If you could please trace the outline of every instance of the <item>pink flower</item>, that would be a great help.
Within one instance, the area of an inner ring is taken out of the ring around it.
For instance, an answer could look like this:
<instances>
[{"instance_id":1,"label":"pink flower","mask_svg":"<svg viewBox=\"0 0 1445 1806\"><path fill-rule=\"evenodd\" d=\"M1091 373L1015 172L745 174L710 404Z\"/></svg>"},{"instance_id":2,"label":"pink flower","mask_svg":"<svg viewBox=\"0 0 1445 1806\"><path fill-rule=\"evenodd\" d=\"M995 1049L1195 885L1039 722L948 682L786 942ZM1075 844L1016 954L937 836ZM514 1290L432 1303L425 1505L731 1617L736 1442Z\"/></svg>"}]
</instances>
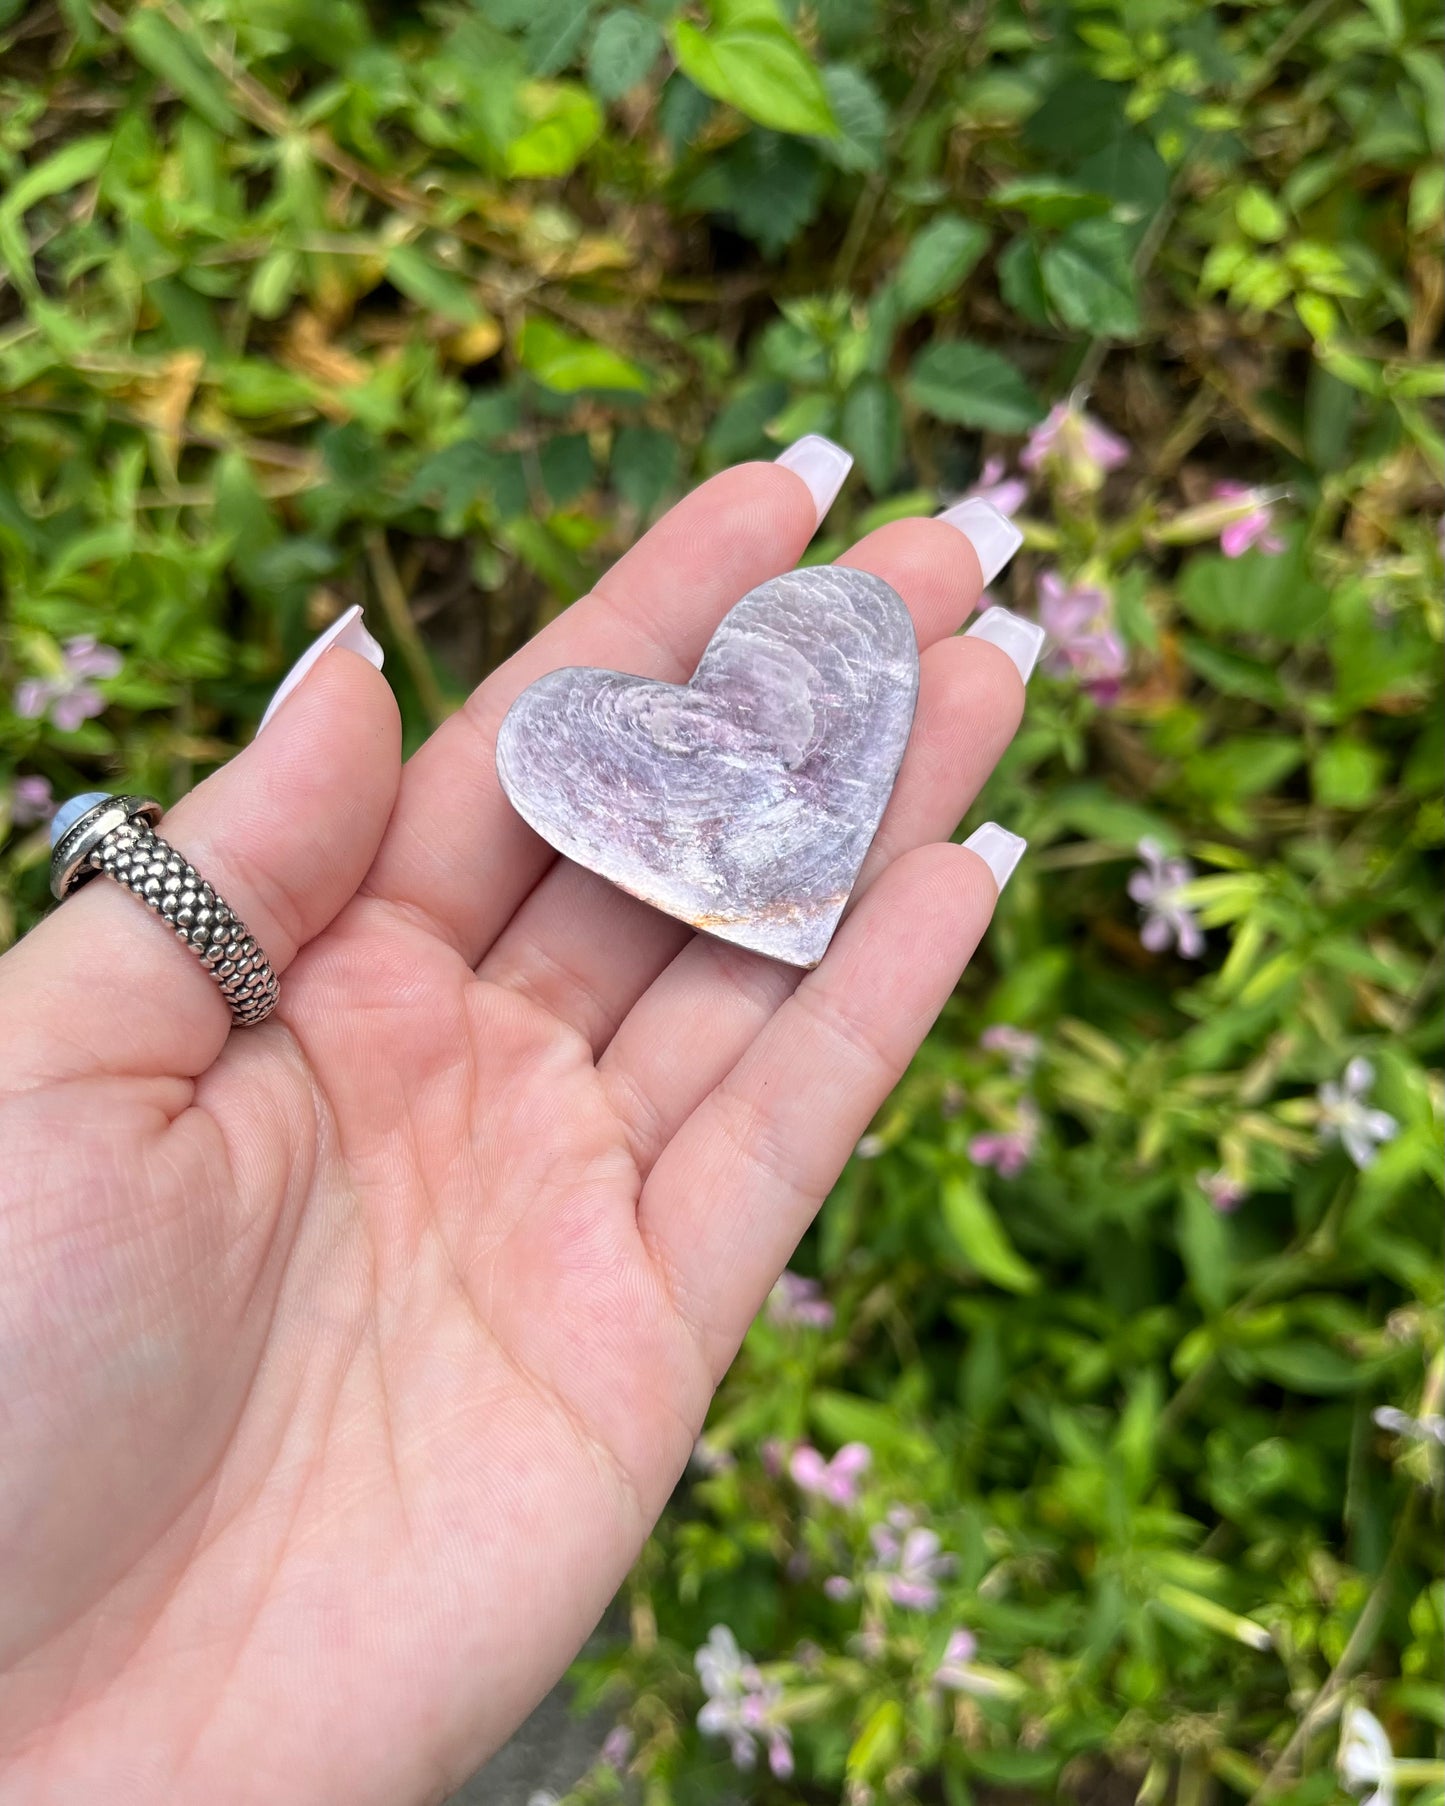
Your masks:
<instances>
[{"instance_id":1,"label":"pink flower","mask_svg":"<svg viewBox=\"0 0 1445 1806\"><path fill-rule=\"evenodd\" d=\"M784 1271L770 1293L767 1303L769 1320L781 1325L826 1329L834 1323L834 1309L824 1296L818 1280Z\"/></svg>"},{"instance_id":2,"label":"pink flower","mask_svg":"<svg viewBox=\"0 0 1445 1806\"><path fill-rule=\"evenodd\" d=\"M967 1629L959 1628L952 1632L941 1660L932 1677L936 1686L950 1690L967 1690L972 1679L968 1668L977 1652L976 1638Z\"/></svg>"},{"instance_id":3,"label":"pink flower","mask_svg":"<svg viewBox=\"0 0 1445 1806\"><path fill-rule=\"evenodd\" d=\"M967 499L980 499L988 502L1006 515L1012 516L1026 501L1029 491L1027 480L1009 473L1005 461L997 456L990 456L985 462L974 485L967 492Z\"/></svg>"},{"instance_id":4,"label":"pink flower","mask_svg":"<svg viewBox=\"0 0 1445 1806\"><path fill-rule=\"evenodd\" d=\"M1018 1102L1015 1128L1001 1132L986 1132L973 1137L968 1144L968 1156L975 1165L995 1168L1003 1178L1014 1178L1027 1165L1036 1148L1040 1126L1038 1111L1031 1099L1025 1097Z\"/></svg>"},{"instance_id":5,"label":"pink flower","mask_svg":"<svg viewBox=\"0 0 1445 1806\"><path fill-rule=\"evenodd\" d=\"M852 1442L841 1447L829 1462L817 1449L805 1444L794 1450L790 1462L790 1472L794 1481L804 1492L824 1498L841 1507L848 1508L857 1502L860 1483L872 1462L872 1452L864 1443Z\"/></svg>"},{"instance_id":6,"label":"pink flower","mask_svg":"<svg viewBox=\"0 0 1445 1806\"><path fill-rule=\"evenodd\" d=\"M1216 499L1226 501L1258 496L1258 500L1250 512L1224 526L1220 534L1220 547L1225 556L1233 560L1254 546L1267 555L1283 552L1286 544L1273 530L1273 504L1263 494L1237 482L1228 481L1215 484L1213 492Z\"/></svg>"},{"instance_id":7,"label":"pink flower","mask_svg":"<svg viewBox=\"0 0 1445 1806\"><path fill-rule=\"evenodd\" d=\"M777 1716L784 1700L781 1686L766 1679L751 1658L741 1651L731 1630L723 1625L714 1626L706 1643L696 1652L694 1661L707 1701L698 1713L697 1725L704 1734L726 1737L732 1760L741 1771L754 1767L758 1741L766 1746L770 1768L777 1778L787 1778L793 1770L790 1730Z\"/></svg>"},{"instance_id":8,"label":"pink flower","mask_svg":"<svg viewBox=\"0 0 1445 1806\"><path fill-rule=\"evenodd\" d=\"M921 1527L909 1528L900 1536L887 1526L876 1525L869 1531L877 1559L872 1572L884 1579L885 1591L894 1604L909 1610L932 1611L939 1601L938 1582L952 1572L953 1558L940 1552L940 1539L933 1530Z\"/></svg>"},{"instance_id":9,"label":"pink flower","mask_svg":"<svg viewBox=\"0 0 1445 1806\"><path fill-rule=\"evenodd\" d=\"M1103 707L1117 699L1120 682L1127 668L1127 652L1113 624L1112 601L1106 592L1093 586L1068 586L1056 571L1043 571L1038 580L1039 618L1049 637L1048 668L1056 674L1074 673Z\"/></svg>"},{"instance_id":10,"label":"pink flower","mask_svg":"<svg viewBox=\"0 0 1445 1806\"><path fill-rule=\"evenodd\" d=\"M600 1753L600 1758L603 1764L619 1772L626 1766L634 1747L634 1737L630 1728L623 1723L613 1727L604 1740Z\"/></svg>"},{"instance_id":11,"label":"pink flower","mask_svg":"<svg viewBox=\"0 0 1445 1806\"><path fill-rule=\"evenodd\" d=\"M1143 921L1139 939L1150 952L1162 952L1173 943L1184 958L1198 958L1204 950L1205 940L1193 911L1180 900L1180 891L1194 878L1193 866L1185 859L1167 856L1159 843L1147 837L1139 842L1137 851L1146 864L1129 877L1128 895L1142 907Z\"/></svg>"},{"instance_id":12,"label":"pink flower","mask_svg":"<svg viewBox=\"0 0 1445 1806\"><path fill-rule=\"evenodd\" d=\"M1196 1173L1196 1182L1212 1207L1221 1214L1232 1214L1248 1195L1246 1186L1221 1170L1211 1173L1203 1169Z\"/></svg>"},{"instance_id":13,"label":"pink flower","mask_svg":"<svg viewBox=\"0 0 1445 1806\"><path fill-rule=\"evenodd\" d=\"M1019 1079L1027 1078L1037 1063L1042 1045L1038 1036L1005 1024L995 1024L986 1029L980 1037L980 1048L1001 1054L1006 1058L1013 1076Z\"/></svg>"},{"instance_id":14,"label":"pink flower","mask_svg":"<svg viewBox=\"0 0 1445 1806\"><path fill-rule=\"evenodd\" d=\"M50 781L41 775L22 776L15 781L12 792L12 820L17 827L48 821L55 812L56 806Z\"/></svg>"},{"instance_id":15,"label":"pink flower","mask_svg":"<svg viewBox=\"0 0 1445 1806\"><path fill-rule=\"evenodd\" d=\"M1098 490L1106 474L1126 463L1132 452L1129 443L1107 429L1084 409L1082 396L1076 393L1066 401L1055 405L1042 423L1031 432L1018 463L1029 472L1045 468L1053 471L1066 485L1087 491Z\"/></svg>"},{"instance_id":16,"label":"pink flower","mask_svg":"<svg viewBox=\"0 0 1445 1806\"><path fill-rule=\"evenodd\" d=\"M38 719L47 715L58 730L69 733L104 710L107 701L91 680L114 677L122 668L122 656L112 647L98 643L92 634L70 638L62 647L62 670L59 676L22 680L14 694L14 711L23 718Z\"/></svg>"}]
</instances>

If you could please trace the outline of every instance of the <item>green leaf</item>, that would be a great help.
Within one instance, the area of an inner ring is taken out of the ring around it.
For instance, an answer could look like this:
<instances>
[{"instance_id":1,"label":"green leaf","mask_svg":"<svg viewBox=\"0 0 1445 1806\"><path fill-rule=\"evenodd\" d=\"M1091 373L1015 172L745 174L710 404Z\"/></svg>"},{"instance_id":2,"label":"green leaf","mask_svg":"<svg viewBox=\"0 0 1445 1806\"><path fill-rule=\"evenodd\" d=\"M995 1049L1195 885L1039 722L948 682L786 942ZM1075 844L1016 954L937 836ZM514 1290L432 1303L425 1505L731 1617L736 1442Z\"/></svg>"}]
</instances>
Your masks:
<instances>
[{"instance_id":1,"label":"green leaf","mask_svg":"<svg viewBox=\"0 0 1445 1806\"><path fill-rule=\"evenodd\" d=\"M1059 63L1049 92L1024 126L1023 139L1050 162L1067 162L1099 151L1118 136L1121 121L1128 117L1129 87L1080 75L1074 63Z\"/></svg>"},{"instance_id":2,"label":"green leaf","mask_svg":"<svg viewBox=\"0 0 1445 1806\"><path fill-rule=\"evenodd\" d=\"M648 426L628 425L619 431L614 442L611 465L612 481L621 497L645 519L676 484L680 460L679 448L674 435Z\"/></svg>"},{"instance_id":3,"label":"green leaf","mask_svg":"<svg viewBox=\"0 0 1445 1806\"><path fill-rule=\"evenodd\" d=\"M603 116L596 100L578 83L537 82L524 85L519 93L520 109L532 123L508 145L506 156L509 173L519 177L554 178L569 175L602 132Z\"/></svg>"},{"instance_id":4,"label":"green leaf","mask_svg":"<svg viewBox=\"0 0 1445 1806\"><path fill-rule=\"evenodd\" d=\"M654 66L664 44L662 30L648 14L625 8L618 8L606 14L599 22L588 53L587 76L594 91L605 103L619 99L645 78Z\"/></svg>"},{"instance_id":5,"label":"green leaf","mask_svg":"<svg viewBox=\"0 0 1445 1806\"><path fill-rule=\"evenodd\" d=\"M821 146L831 162L846 170L869 171L879 168L882 163L888 124L887 109L878 91L865 74L850 65L834 64L823 69L822 78L829 107L838 127L837 132L821 139Z\"/></svg>"},{"instance_id":6,"label":"green leaf","mask_svg":"<svg viewBox=\"0 0 1445 1806\"><path fill-rule=\"evenodd\" d=\"M864 1782L881 1779L896 1760L902 1748L905 1731L903 1708L897 1700L885 1699L876 1706L854 1740L847 1754L846 1773L849 1779Z\"/></svg>"},{"instance_id":7,"label":"green leaf","mask_svg":"<svg viewBox=\"0 0 1445 1806\"><path fill-rule=\"evenodd\" d=\"M1192 1287L1200 1302L1211 1315L1219 1313L1228 1301L1230 1288L1230 1231L1227 1218L1213 1206L1197 1187L1189 1186L1182 1197L1177 1229L1180 1247Z\"/></svg>"},{"instance_id":8,"label":"green leaf","mask_svg":"<svg viewBox=\"0 0 1445 1806\"><path fill-rule=\"evenodd\" d=\"M751 130L724 154L707 159L686 192L686 204L699 210L731 213L740 229L769 255L776 255L817 215L827 171L812 143L766 130Z\"/></svg>"},{"instance_id":9,"label":"green leaf","mask_svg":"<svg viewBox=\"0 0 1445 1806\"><path fill-rule=\"evenodd\" d=\"M1273 243L1285 238L1289 228L1288 215L1276 200L1261 187L1252 184L1245 187L1235 199L1235 218L1242 231L1257 242Z\"/></svg>"},{"instance_id":10,"label":"green leaf","mask_svg":"<svg viewBox=\"0 0 1445 1806\"><path fill-rule=\"evenodd\" d=\"M555 75L572 62L580 50L590 16L592 0L536 0L526 29L525 48L529 70L536 76Z\"/></svg>"},{"instance_id":11,"label":"green leaf","mask_svg":"<svg viewBox=\"0 0 1445 1806\"><path fill-rule=\"evenodd\" d=\"M1043 173L1003 184L991 197L994 205L1023 212L1034 224L1049 228L1064 226L1075 221L1108 213L1111 205L1108 195L1082 188L1060 177Z\"/></svg>"},{"instance_id":12,"label":"green leaf","mask_svg":"<svg viewBox=\"0 0 1445 1806\"><path fill-rule=\"evenodd\" d=\"M47 158L27 169L6 191L0 207L7 214L18 217L40 200L69 190L98 175L111 154L114 140L109 133L75 138Z\"/></svg>"},{"instance_id":13,"label":"green leaf","mask_svg":"<svg viewBox=\"0 0 1445 1806\"><path fill-rule=\"evenodd\" d=\"M1083 189L1101 192L1136 214L1141 226L1162 206L1167 196L1170 178L1168 167L1148 137L1130 128L1120 133L1081 162L1074 171L1074 179Z\"/></svg>"},{"instance_id":14,"label":"green leaf","mask_svg":"<svg viewBox=\"0 0 1445 1806\"><path fill-rule=\"evenodd\" d=\"M1106 219L1085 220L1069 227L1056 242L1046 245L1039 254L1043 283L1056 314L1067 326L1101 337L1124 338L1136 336L1141 328L1128 234L1118 222Z\"/></svg>"},{"instance_id":15,"label":"green leaf","mask_svg":"<svg viewBox=\"0 0 1445 1806\"><path fill-rule=\"evenodd\" d=\"M1046 1749L994 1748L979 1747L968 1750L968 1766L986 1780L1006 1788L1033 1791L1043 1789L1057 1774L1064 1758Z\"/></svg>"},{"instance_id":16,"label":"green leaf","mask_svg":"<svg viewBox=\"0 0 1445 1806\"><path fill-rule=\"evenodd\" d=\"M1301 1339L1249 1350L1244 1357L1252 1368L1288 1390L1313 1395L1330 1396L1354 1390L1372 1381L1371 1371L1359 1361L1322 1342Z\"/></svg>"},{"instance_id":17,"label":"green leaf","mask_svg":"<svg viewBox=\"0 0 1445 1806\"><path fill-rule=\"evenodd\" d=\"M844 403L841 432L844 444L856 457L863 474L875 494L882 494L890 487L902 456L903 428L901 404L891 384L880 376L865 376L853 385Z\"/></svg>"},{"instance_id":18,"label":"green leaf","mask_svg":"<svg viewBox=\"0 0 1445 1806\"><path fill-rule=\"evenodd\" d=\"M576 499L592 485L595 473L589 440L585 433L556 434L542 446L538 455L538 465L544 489L554 505L561 509Z\"/></svg>"},{"instance_id":19,"label":"green leaf","mask_svg":"<svg viewBox=\"0 0 1445 1806\"><path fill-rule=\"evenodd\" d=\"M1283 708L1287 701L1287 693L1276 666L1218 646L1188 633L1179 637L1179 646L1187 664L1220 694L1244 697L1272 708Z\"/></svg>"},{"instance_id":20,"label":"green leaf","mask_svg":"<svg viewBox=\"0 0 1445 1806\"><path fill-rule=\"evenodd\" d=\"M1201 626L1216 631L1271 635L1294 643L1310 635L1323 621L1329 609L1329 593L1311 574L1298 533L1293 534L1285 552L1274 555L1254 549L1233 560L1218 554L1199 554L1189 560L1179 579L1177 595L1187 614Z\"/></svg>"},{"instance_id":21,"label":"green leaf","mask_svg":"<svg viewBox=\"0 0 1445 1806\"><path fill-rule=\"evenodd\" d=\"M507 520L525 512L529 501L525 471L517 454L494 451L475 438L458 441L431 456L416 469L405 495L406 502L434 502L438 509L440 529L448 536L459 536L483 504L497 520Z\"/></svg>"},{"instance_id":22,"label":"green leaf","mask_svg":"<svg viewBox=\"0 0 1445 1806\"><path fill-rule=\"evenodd\" d=\"M1299 741L1287 735L1242 735L1193 755L1186 766L1190 784L1207 797L1225 800L1262 794L1270 791L1302 763L1305 751Z\"/></svg>"},{"instance_id":23,"label":"green leaf","mask_svg":"<svg viewBox=\"0 0 1445 1806\"><path fill-rule=\"evenodd\" d=\"M300 254L290 249L272 250L256 264L249 287L249 301L252 312L260 319L277 319L290 304L300 285L302 270Z\"/></svg>"},{"instance_id":24,"label":"green leaf","mask_svg":"<svg viewBox=\"0 0 1445 1806\"><path fill-rule=\"evenodd\" d=\"M716 111L715 103L676 69L665 82L657 110L658 125L669 147L675 154L692 146Z\"/></svg>"},{"instance_id":25,"label":"green leaf","mask_svg":"<svg viewBox=\"0 0 1445 1806\"><path fill-rule=\"evenodd\" d=\"M823 38L830 51L839 53L863 45L877 29L879 0L815 0L814 8Z\"/></svg>"},{"instance_id":26,"label":"green leaf","mask_svg":"<svg viewBox=\"0 0 1445 1806\"><path fill-rule=\"evenodd\" d=\"M113 139L107 134L78 138L26 171L0 201L0 255L18 286L28 293L38 293L28 241L23 228L23 214L39 201L70 190L98 174L111 154Z\"/></svg>"},{"instance_id":27,"label":"green leaf","mask_svg":"<svg viewBox=\"0 0 1445 1806\"><path fill-rule=\"evenodd\" d=\"M1039 1289L1039 1275L1016 1251L973 1174L954 1174L945 1177L942 1187L942 1217L947 1230L970 1267L997 1286L1016 1294L1031 1294Z\"/></svg>"},{"instance_id":28,"label":"green leaf","mask_svg":"<svg viewBox=\"0 0 1445 1806\"><path fill-rule=\"evenodd\" d=\"M1312 761L1312 786L1316 800L1325 807L1353 810L1363 809L1371 803L1379 792L1385 769L1385 757L1379 749L1361 740L1337 738L1322 746Z\"/></svg>"},{"instance_id":29,"label":"green leaf","mask_svg":"<svg viewBox=\"0 0 1445 1806\"><path fill-rule=\"evenodd\" d=\"M135 58L172 88L192 108L220 132L237 133L242 123L219 74L161 12L149 7L137 7L126 20L123 35Z\"/></svg>"},{"instance_id":30,"label":"green leaf","mask_svg":"<svg viewBox=\"0 0 1445 1806\"><path fill-rule=\"evenodd\" d=\"M705 442L709 465L714 468L753 457L769 455L766 428L787 401L787 387L780 379L761 379L743 384L720 410L709 431Z\"/></svg>"},{"instance_id":31,"label":"green leaf","mask_svg":"<svg viewBox=\"0 0 1445 1806\"><path fill-rule=\"evenodd\" d=\"M931 1460L933 1452L927 1437L906 1426L895 1407L851 1394L820 1387L808 1399L808 1416L827 1439L840 1446L849 1442L864 1442L879 1455L908 1465L923 1465Z\"/></svg>"},{"instance_id":32,"label":"green leaf","mask_svg":"<svg viewBox=\"0 0 1445 1806\"><path fill-rule=\"evenodd\" d=\"M522 365L546 387L558 393L570 394L588 390L645 392L650 384L644 371L629 360L601 344L570 333L546 319L535 314L524 322L517 351Z\"/></svg>"},{"instance_id":33,"label":"green leaf","mask_svg":"<svg viewBox=\"0 0 1445 1806\"><path fill-rule=\"evenodd\" d=\"M441 267L421 249L412 245L395 245L388 254L387 277L399 291L428 311L456 325L465 326L475 324L484 317L484 311L469 288L460 278Z\"/></svg>"},{"instance_id":34,"label":"green leaf","mask_svg":"<svg viewBox=\"0 0 1445 1806\"><path fill-rule=\"evenodd\" d=\"M1099 782L1086 782L1056 786L1046 799L1042 799L1043 821L1052 832L1064 827L1100 844L1132 852L1141 838L1163 839L1167 844L1170 837L1166 817L1137 801L1116 795Z\"/></svg>"},{"instance_id":35,"label":"green leaf","mask_svg":"<svg viewBox=\"0 0 1445 1806\"><path fill-rule=\"evenodd\" d=\"M913 361L908 381L908 392L915 405L939 419L985 430L1007 433L1024 432L1042 418L1043 408L1019 371L1000 352L963 340L928 345Z\"/></svg>"},{"instance_id":36,"label":"green leaf","mask_svg":"<svg viewBox=\"0 0 1445 1806\"><path fill-rule=\"evenodd\" d=\"M680 69L700 91L733 107L756 122L784 132L831 137L839 132L820 73L782 21L781 15L760 0L745 0L744 4L718 8L719 25L707 34L685 19L674 19L668 33Z\"/></svg>"},{"instance_id":37,"label":"green leaf","mask_svg":"<svg viewBox=\"0 0 1445 1806\"><path fill-rule=\"evenodd\" d=\"M1001 291L1008 305L1030 322L1041 327L1051 327L1053 323L1039 259L1038 247L1031 236L1024 235L1011 242L999 257L998 270Z\"/></svg>"},{"instance_id":38,"label":"green leaf","mask_svg":"<svg viewBox=\"0 0 1445 1806\"><path fill-rule=\"evenodd\" d=\"M990 235L983 225L948 212L933 219L914 239L903 257L893 284L904 319L911 318L949 296L976 265L987 248Z\"/></svg>"}]
</instances>

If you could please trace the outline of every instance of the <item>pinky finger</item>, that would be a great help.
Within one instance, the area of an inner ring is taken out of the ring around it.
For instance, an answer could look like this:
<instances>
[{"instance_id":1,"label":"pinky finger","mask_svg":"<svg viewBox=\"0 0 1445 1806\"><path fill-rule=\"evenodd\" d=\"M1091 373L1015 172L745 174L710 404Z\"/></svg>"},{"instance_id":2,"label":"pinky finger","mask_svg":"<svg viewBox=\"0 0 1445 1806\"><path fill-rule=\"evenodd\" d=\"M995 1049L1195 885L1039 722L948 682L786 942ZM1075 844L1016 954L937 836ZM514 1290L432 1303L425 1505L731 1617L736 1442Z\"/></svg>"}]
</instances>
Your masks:
<instances>
[{"instance_id":1,"label":"pinky finger","mask_svg":"<svg viewBox=\"0 0 1445 1806\"><path fill-rule=\"evenodd\" d=\"M1023 842L990 824L971 838L975 846L932 845L902 856L871 886L822 961L773 1016L732 1071L690 1116L657 1160L642 1194L638 1221L645 1241L670 1283L675 1302L720 1379L750 1322L877 1109L897 1082L947 1000L992 915L998 891L1022 850Z\"/></svg>"}]
</instances>

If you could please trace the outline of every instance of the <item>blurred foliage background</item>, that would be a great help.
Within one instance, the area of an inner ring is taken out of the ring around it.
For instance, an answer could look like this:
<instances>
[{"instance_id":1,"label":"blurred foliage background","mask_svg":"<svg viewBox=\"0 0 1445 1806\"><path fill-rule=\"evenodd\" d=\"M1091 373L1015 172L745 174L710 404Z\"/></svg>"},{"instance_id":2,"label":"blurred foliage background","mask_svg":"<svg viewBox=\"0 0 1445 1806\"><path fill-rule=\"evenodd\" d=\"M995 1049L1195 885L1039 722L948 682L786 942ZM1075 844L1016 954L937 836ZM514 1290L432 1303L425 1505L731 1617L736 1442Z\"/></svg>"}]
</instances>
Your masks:
<instances>
[{"instance_id":1,"label":"blurred foliage background","mask_svg":"<svg viewBox=\"0 0 1445 1806\"><path fill-rule=\"evenodd\" d=\"M1441 604L1442 24L1436 0L710 0L435 0L418 8L345 0L0 0L0 946L44 906L45 820L56 798L94 786L178 794L247 737L287 663L353 600L385 643L411 745L703 472L820 430L848 445L857 467L811 555L827 559L869 525L983 488L1020 517L1027 543L995 595L1052 630L1023 731L979 809L1031 838L976 967L845 1176L724 1386L690 1479L627 1589L627 1633L577 1674L619 1726L574 1799L950 1802L1004 1797L1207 1802L1441 1799Z\"/></svg>"}]
</instances>

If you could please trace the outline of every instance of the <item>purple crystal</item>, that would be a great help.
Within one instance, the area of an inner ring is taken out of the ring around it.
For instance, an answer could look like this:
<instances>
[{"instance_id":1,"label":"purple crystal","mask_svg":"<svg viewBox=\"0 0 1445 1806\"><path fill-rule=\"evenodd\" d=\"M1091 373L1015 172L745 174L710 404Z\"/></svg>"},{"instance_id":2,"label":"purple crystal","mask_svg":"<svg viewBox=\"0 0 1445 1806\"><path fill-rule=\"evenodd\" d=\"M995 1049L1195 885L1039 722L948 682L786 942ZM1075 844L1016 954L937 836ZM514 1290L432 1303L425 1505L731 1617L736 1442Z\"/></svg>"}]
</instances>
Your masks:
<instances>
[{"instance_id":1,"label":"purple crystal","mask_svg":"<svg viewBox=\"0 0 1445 1806\"><path fill-rule=\"evenodd\" d=\"M553 847L637 897L724 940L804 967L817 964L829 943L891 791L912 725L918 685L918 650L911 617L890 585L864 572L829 565L795 571L758 586L720 624L689 683L680 686L596 669L568 668L543 676L518 697L501 725L496 756L501 785L521 816Z\"/></svg>"}]
</instances>

